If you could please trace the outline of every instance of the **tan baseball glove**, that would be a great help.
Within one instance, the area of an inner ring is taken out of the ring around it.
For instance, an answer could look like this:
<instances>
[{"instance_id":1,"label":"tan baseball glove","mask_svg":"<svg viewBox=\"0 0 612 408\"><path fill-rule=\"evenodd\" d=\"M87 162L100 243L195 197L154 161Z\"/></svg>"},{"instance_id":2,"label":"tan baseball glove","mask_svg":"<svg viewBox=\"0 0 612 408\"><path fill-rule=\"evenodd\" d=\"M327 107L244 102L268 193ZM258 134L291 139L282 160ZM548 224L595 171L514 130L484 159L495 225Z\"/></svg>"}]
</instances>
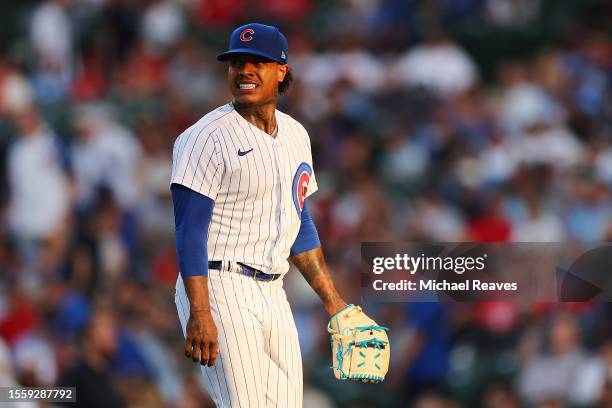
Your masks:
<instances>
[{"instance_id":1,"label":"tan baseball glove","mask_svg":"<svg viewBox=\"0 0 612 408\"><path fill-rule=\"evenodd\" d=\"M390 346L387 334L388 328L379 325L365 314L359 306L349 305L331 318L328 326L333 358L333 370L336 378L343 380L348 379L357 381L377 383L383 381L388 370L390 358Z\"/></svg>"}]
</instances>

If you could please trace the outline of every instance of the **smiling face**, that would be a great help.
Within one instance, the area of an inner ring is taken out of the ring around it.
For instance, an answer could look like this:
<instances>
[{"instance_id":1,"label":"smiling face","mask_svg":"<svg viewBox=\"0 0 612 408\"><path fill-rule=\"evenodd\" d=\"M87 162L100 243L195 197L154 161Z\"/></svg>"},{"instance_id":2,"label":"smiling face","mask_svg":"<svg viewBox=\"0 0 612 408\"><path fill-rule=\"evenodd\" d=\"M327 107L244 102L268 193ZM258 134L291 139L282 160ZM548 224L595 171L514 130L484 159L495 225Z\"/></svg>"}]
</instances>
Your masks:
<instances>
[{"instance_id":1,"label":"smiling face","mask_svg":"<svg viewBox=\"0 0 612 408\"><path fill-rule=\"evenodd\" d=\"M234 97L235 101L242 105L249 105L254 106L266 104L274 101L278 94L278 84L283 81L288 69L287 65L283 65L266 59L261 57L250 55L238 55L231 58L228 73L228 82L231 92Z\"/></svg>"}]
</instances>

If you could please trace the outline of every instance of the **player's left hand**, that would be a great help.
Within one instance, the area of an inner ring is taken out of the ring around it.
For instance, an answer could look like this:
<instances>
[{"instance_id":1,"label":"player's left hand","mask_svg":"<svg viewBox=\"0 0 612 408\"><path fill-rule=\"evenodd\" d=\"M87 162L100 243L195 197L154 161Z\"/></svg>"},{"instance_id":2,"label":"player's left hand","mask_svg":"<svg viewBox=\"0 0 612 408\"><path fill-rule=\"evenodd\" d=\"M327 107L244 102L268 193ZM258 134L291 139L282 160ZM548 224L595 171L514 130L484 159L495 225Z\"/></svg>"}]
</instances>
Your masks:
<instances>
[{"instance_id":1,"label":"player's left hand","mask_svg":"<svg viewBox=\"0 0 612 408\"><path fill-rule=\"evenodd\" d=\"M359 306L349 305L334 315L330 320L328 327L331 343L334 375L337 379L376 383L383 382L388 371L390 355L390 346L387 334L388 328L379 325L365 314Z\"/></svg>"}]
</instances>

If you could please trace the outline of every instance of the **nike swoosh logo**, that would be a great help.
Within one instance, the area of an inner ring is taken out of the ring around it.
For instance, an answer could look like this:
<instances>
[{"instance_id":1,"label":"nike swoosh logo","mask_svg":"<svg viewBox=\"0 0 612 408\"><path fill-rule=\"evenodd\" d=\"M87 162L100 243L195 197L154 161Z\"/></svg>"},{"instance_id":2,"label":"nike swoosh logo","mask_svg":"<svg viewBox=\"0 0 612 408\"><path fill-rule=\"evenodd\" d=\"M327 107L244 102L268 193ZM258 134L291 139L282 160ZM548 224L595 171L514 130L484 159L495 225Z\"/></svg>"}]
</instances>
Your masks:
<instances>
[{"instance_id":1,"label":"nike swoosh logo","mask_svg":"<svg viewBox=\"0 0 612 408\"><path fill-rule=\"evenodd\" d=\"M238 152L238 156L243 156L251 152L252 150L253 152L253 148L250 148L252 149L245 151L241 151L239 148Z\"/></svg>"}]
</instances>

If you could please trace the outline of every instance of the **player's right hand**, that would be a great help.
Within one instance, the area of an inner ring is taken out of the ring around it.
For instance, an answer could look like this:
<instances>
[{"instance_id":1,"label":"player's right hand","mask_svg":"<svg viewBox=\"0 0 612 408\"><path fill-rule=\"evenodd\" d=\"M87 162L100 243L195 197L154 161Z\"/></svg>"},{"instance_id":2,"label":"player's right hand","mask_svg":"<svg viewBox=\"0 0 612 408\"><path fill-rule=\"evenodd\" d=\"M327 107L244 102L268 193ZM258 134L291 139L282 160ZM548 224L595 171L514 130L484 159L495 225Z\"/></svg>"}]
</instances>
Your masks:
<instances>
[{"instance_id":1,"label":"player's right hand","mask_svg":"<svg viewBox=\"0 0 612 408\"><path fill-rule=\"evenodd\" d=\"M185 355L187 358L191 358L194 362L198 362L202 365L206 365L210 367L214 366L216 359L219 354L218 341L218 335L217 328L209 309L208 311L204 311L192 312L188 321L186 330Z\"/></svg>"}]
</instances>

